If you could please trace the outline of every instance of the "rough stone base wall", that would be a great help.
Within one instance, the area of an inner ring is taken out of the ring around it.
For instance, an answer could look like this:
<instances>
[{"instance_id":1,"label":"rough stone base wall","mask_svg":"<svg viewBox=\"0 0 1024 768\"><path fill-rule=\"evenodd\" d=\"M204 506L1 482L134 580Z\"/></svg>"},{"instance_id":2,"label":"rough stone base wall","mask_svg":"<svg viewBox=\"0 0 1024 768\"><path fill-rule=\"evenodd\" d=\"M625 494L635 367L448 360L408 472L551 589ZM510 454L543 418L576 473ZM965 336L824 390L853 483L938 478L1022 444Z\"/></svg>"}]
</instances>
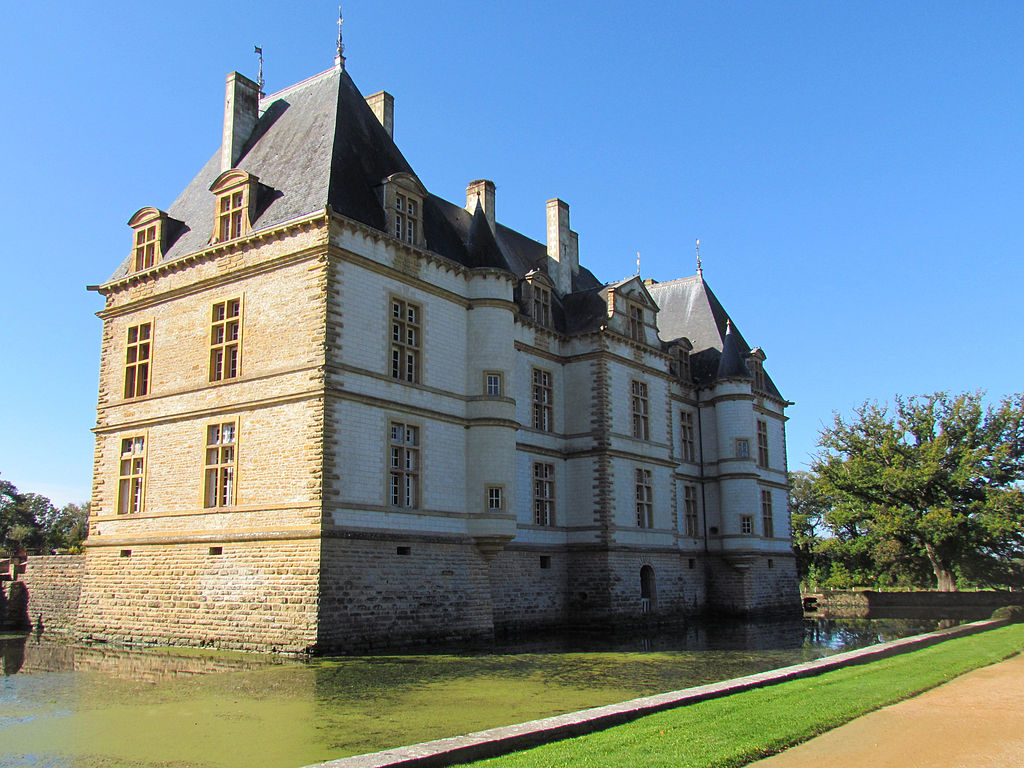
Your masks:
<instances>
[{"instance_id":1,"label":"rough stone base wall","mask_svg":"<svg viewBox=\"0 0 1024 768\"><path fill-rule=\"evenodd\" d=\"M470 542L421 541L411 537L405 540L377 540L339 537L323 539L318 646L318 652L361 650L434 642L492 637L494 628L488 563Z\"/></svg>"},{"instance_id":2,"label":"rough stone base wall","mask_svg":"<svg viewBox=\"0 0 1024 768\"><path fill-rule=\"evenodd\" d=\"M564 550L513 549L500 552L491 563L490 570L491 589L494 601L495 629L502 631L515 631L564 625L567 600L567 580L569 557ZM542 557L546 559L547 567L542 567Z\"/></svg>"},{"instance_id":3,"label":"rough stone base wall","mask_svg":"<svg viewBox=\"0 0 1024 768\"><path fill-rule=\"evenodd\" d=\"M694 557L694 568L690 570L688 558L677 553L643 553L627 551L613 551L608 554L608 566L612 574L611 608L617 618L642 617L641 570L644 566L650 566L654 573L654 590L650 605L650 615L669 618L681 618L702 612L704 600L704 575L698 560Z\"/></svg>"},{"instance_id":4,"label":"rough stone base wall","mask_svg":"<svg viewBox=\"0 0 1024 768\"><path fill-rule=\"evenodd\" d=\"M785 613L797 615L802 610L795 561L791 555L773 555L754 558L745 568L737 568L717 557L708 557L706 570L708 590L707 608L710 613L737 615L756 613Z\"/></svg>"},{"instance_id":5,"label":"rough stone base wall","mask_svg":"<svg viewBox=\"0 0 1024 768\"><path fill-rule=\"evenodd\" d=\"M30 556L26 564L25 572L18 578L28 588L28 610L30 622L38 629L41 624L43 631L67 633L73 631L78 607L85 561L85 555L57 555L53 556Z\"/></svg>"},{"instance_id":6,"label":"rough stone base wall","mask_svg":"<svg viewBox=\"0 0 1024 768\"><path fill-rule=\"evenodd\" d=\"M223 543L220 554L211 553L211 544L137 545L122 547L90 547L86 556L85 573L79 605L78 632L84 637L118 642L200 646L261 651L301 652L316 642L317 582L320 543L318 539Z\"/></svg>"}]
</instances>

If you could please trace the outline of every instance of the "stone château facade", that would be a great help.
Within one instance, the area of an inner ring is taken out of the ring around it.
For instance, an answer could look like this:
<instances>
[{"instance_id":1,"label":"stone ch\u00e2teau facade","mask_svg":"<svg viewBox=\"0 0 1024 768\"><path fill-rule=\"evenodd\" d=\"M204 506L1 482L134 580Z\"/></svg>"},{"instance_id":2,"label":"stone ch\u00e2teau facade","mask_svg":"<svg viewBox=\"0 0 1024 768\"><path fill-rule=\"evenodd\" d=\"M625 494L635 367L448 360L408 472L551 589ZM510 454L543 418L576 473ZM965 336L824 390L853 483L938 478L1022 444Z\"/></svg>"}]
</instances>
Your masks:
<instances>
[{"instance_id":1,"label":"stone ch\u00e2teau facade","mask_svg":"<svg viewBox=\"0 0 1024 768\"><path fill-rule=\"evenodd\" d=\"M363 99L340 61L334 68L268 97L238 72L227 77L223 145L168 209L142 208L131 219L132 253L97 291L105 298L91 521L78 616L79 634L120 641L207 644L229 648L321 651L489 635L497 630L692 615L708 610L738 613L799 607L788 521L784 400L763 368L764 353L749 347L700 274L668 282L632 278L604 285L581 265L566 203L547 201L547 243L537 242L497 222L494 183L472 181L463 208L428 192L393 141L394 101L385 91Z\"/></svg>"}]
</instances>

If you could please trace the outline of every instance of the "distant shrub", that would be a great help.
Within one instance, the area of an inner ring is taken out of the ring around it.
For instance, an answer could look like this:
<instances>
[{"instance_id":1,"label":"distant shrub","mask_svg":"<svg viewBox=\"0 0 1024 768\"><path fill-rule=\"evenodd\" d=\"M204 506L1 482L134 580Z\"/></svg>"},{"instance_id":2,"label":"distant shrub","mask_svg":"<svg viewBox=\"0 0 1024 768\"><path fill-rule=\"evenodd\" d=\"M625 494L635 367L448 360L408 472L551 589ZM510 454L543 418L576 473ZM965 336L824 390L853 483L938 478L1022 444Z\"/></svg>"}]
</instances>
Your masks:
<instances>
[{"instance_id":1,"label":"distant shrub","mask_svg":"<svg viewBox=\"0 0 1024 768\"><path fill-rule=\"evenodd\" d=\"M995 610L990 618L995 619L1004 619L1012 623L1017 623L1024 622L1024 606L1015 605L1001 607Z\"/></svg>"}]
</instances>

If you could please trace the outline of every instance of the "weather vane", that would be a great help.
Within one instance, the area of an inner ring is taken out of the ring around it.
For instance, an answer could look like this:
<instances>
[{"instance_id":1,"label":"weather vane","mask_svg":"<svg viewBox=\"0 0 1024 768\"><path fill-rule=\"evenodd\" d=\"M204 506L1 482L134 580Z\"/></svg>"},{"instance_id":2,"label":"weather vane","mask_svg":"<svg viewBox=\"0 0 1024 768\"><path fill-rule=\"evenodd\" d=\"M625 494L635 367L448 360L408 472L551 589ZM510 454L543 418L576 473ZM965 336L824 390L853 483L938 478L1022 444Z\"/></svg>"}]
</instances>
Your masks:
<instances>
[{"instance_id":1,"label":"weather vane","mask_svg":"<svg viewBox=\"0 0 1024 768\"><path fill-rule=\"evenodd\" d=\"M265 95L264 90L265 80L264 82L263 67L263 56L262 47L254 45L254 52L259 56L259 70L257 80L259 95L261 98Z\"/></svg>"},{"instance_id":2,"label":"weather vane","mask_svg":"<svg viewBox=\"0 0 1024 768\"><path fill-rule=\"evenodd\" d=\"M696 240L697 268L697 275L702 277L702 265L699 247L700 245L700 240L698 237Z\"/></svg>"},{"instance_id":3,"label":"weather vane","mask_svg":"<svg viewBox=\"0 0 1024 768\"><path fill-rule=\"evenodd\" d=\"M638 250L637 254L636 271L636 275L639 276L640 274L640 253Z\"/></svg>"},{"instance_id":4,"label":"weather vane","mask_svg":"<svg viewBox=\"0 0 1024 768\"><path fill-rule=\"evenodd\" d=\"M339 3L339 15L337 24L338 26L337 50L335 62L340 68L344 69L345 60L344 51L344 45L342 35L342 26L343 22L342 7Z\"/></svg>"}]
</instances>

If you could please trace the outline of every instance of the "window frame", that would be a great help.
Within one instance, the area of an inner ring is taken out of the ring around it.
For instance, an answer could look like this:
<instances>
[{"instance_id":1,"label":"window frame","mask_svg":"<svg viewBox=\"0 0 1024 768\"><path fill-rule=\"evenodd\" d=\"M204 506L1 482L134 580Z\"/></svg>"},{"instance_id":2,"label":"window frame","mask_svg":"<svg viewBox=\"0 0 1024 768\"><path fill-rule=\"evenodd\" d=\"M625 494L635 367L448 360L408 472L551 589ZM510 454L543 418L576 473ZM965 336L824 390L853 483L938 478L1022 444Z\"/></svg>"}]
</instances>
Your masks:
<instances>
[{"instance_id":1,"label":"window frame","mask_svg":"<svg viewBox=\"0 0 1024 768\"><path fill-rule=\"evenodd\" d=\"M211 185L210 190L216 197L211 243L225 243L243 238L251 232L258 177L240 169L230 169L219 175Z\"/></svg>"},{"instance_id":2,"label":"window frame","mask_svg":"<svg viewBox=\"0 0 1024 768\"><path fill-rule=\"evenodd\" d=\"M120 447L118 463L118 488L116 504L116 515L142 514L145 510L145 499L148 465L148 433L145 432L118 437Z\"/></svg>"},{"instance_id":3,"label":"window frame","mask_svg":"<svg viewBox=\"0 0 1024 768\"><path fill-rule=\"evenodd\" d=\"M753 515L740 515L740 535L749 536L754 535L753 522Z\"/></svg>"},{"instance_id":4,"label":"window frame","mask_svg":"<svg viewBox=\"0 0 1024 768\"><path fill-rule=\"evenodd\" d=\"M761 489L762 530L764 538L774 538L774 522L772 493L770 489Z\"/></svg>"},{"instance_id":5,"label":"window frame","mask_svg":"<svg viewBox=\"0 0 1024 768\"><path fill-rule=\"evenodd\" d=\"M421 370L423 342L423 305L401 296L391 295L388 304L389 349L388 357L389 375L392 380L416 384L421 383ZM411 310L415 313L412 317Z\"/></svg>"},{"instance_id":6,"label":"window frame","mask_svg":"<svg viewBox=\"0 0 1024 768\"><path fill-rule=\"evenodd\" d=\"M699 514L697 498L697 486L692 484L684 484L683 489L684 535L689 538L699 538Z\"/></svg>"},{"instance_id":7,"label":"window frame","mask_svg":"<svg viewBox=\"0 0 1024 768\"><path fill-rule=\"evenodd\" d=\"M503 512L505 509L505 502L504 485L496 484L485 485L485 510L490 513Z\"/></svg>"},{"instance_id":8,"label":"window frame","mask_svg":"<svg viewBox=\"0 0 1024 768\"><path fill-rule=\"evenodd\" d=\"M757 419L757 442L758 452L757 463L758 467L766 469L770 468L770 457L767 420Z\"/></svg>"},{"instance_id":9,"label":"window frame","mask_svg":"<svg viewBox=\"0 0 1024 768\"><path fill-rule=\"evenodd\" d=\"M498 371L483 371L483 392L486 397L498 398L504 396L504 378L502 372ZM492 378L496 380L496 391L492 391L491 382Z\"/></svg>"},{"instance_id":10,"label":"window frame","mask_svg":"<svg viewBox=\"0 0 1024 768\"><path fill-rule=\"evenodd\" d=\"M532 504L534 525L545 527L553 527L555 523L555 514L556 510L555 499L555 468L552 462L533 461L531 475L532 485Z\"/></svg>"},{"instance_id":11,"label":"window frame","mask_svg":"<svg viewBox=\"0 0 1024 768\"><path fill-rule=\"evenodd\" d=\"M734 445L734 455L736 459L746 460L750 459L750 443L749 438L736 438Z\"/></svg>"},{"instance_id":12,"label":"window frame","mask_svg":"<svg viewBox=\"0 0 1024 768\"><path fill-rule=\"evenodd\" d=\"M133 230L130 273L142 272L152 268L158 264L163 256L163 244L167 214L160 210L153 207L144 207L133 215L128 224Z\"/></svg>"},{"instance_id":13,"label":"window frame","mask_svg":"<svg viewBox=\"0 0 1024 768\"><path fill-rule=\"evenodd\" d=\"M646 341L645 334L645 328L646 326L643 306L636 302L627 299L627 335L634 341L642 343Z\"/></svg>"},{"instance_id":14,"label":"window frame","mask_svg":"<svg viewBox=\"0 0 1024 768\"><path fill-rule=\"evenodd\" d=\"M637 527L647 529L654 528L653 513L653 478L651 469L636 467L634 472L635 492L635 506Z\"/></svg>"},{"instance_id":15,"label":"window frame","mask_svg":"<svg viewBox=\"0 0 1024 768\"><path fill-rule=\"evenodd\" d=\"M238 419L214 422L205 424L203 490L203 508L208 509L218 509L237 505L238 461ZM225 440L226 428L230 428L230 440Z\"/></svg>"},{"instance_id":16,"label":"window frame","mask_svg":"<svg viewBox=\"0 0 1024 768\"><path fill-rule=\"evenodd\" d=\"M554 404L554 376L548 369L533 367L531 371L531 422L535 430L548 433L554 433L554 414L553 410Z\"/></svg>"},{"instance_id":17,"label":"window frame","mask_svg":"<svg viewBox=\"0 0 1024 768\"><path fill-rule=\"evenodd\" d=\"M633 438L646 441L650 441L650 412L649 389L647 382L634 379L631 382L631 399L632 433Z\"/></svg>"},{"instance_id":18,"label":"window frame","mask_svg":"<svg viewBox=\"0 0 1024 768\"><path fill-rule=\"evenodd\" d=\"M697 463L696 446L696 436L695 415L693 411L685 410L680 410L680 457L682 461L690 463Z\"/></svg>"},{"instance_id":19,"label":"window frame","mask_svg":"<svg viewBox=\"0 0 1024 768\"><path fill-rule=\"evenodd\" d=\"M422 428L420 424L388 419L387 441L386 500L388 506L398 509L420 509L422 495ZM401 440L396 440L395 429L401 430ZM410 431L413 437L410 443Z\"/></svg>"},{"instance_id":20,"label":"window frame","mask_svg":"<svg viewBox=\"0 0 1024 768\"><path fill-rule=\"evenodd\" d=\"M209 355L208 382L215 383L241 378L242 348L242 334L244 313L243 296L217 301L210 305ZM222 309L222 314L218 317L218 309ZM234 309L234 314L229 314L230 309Z\"/></svg>"},{"instance_id":21,"label":"window frame","mask_svg":"<svg viewBox=\"0 0 1024 768\"><path fill-rule=\"evenodd\" d=\"M132 399L145 396L150 393L152 366L153 334L153 320L148 320L137 325L127 327L127 339L125 349L124 384L123 393L124 399Z\"/></svg>"}]
</instances>

